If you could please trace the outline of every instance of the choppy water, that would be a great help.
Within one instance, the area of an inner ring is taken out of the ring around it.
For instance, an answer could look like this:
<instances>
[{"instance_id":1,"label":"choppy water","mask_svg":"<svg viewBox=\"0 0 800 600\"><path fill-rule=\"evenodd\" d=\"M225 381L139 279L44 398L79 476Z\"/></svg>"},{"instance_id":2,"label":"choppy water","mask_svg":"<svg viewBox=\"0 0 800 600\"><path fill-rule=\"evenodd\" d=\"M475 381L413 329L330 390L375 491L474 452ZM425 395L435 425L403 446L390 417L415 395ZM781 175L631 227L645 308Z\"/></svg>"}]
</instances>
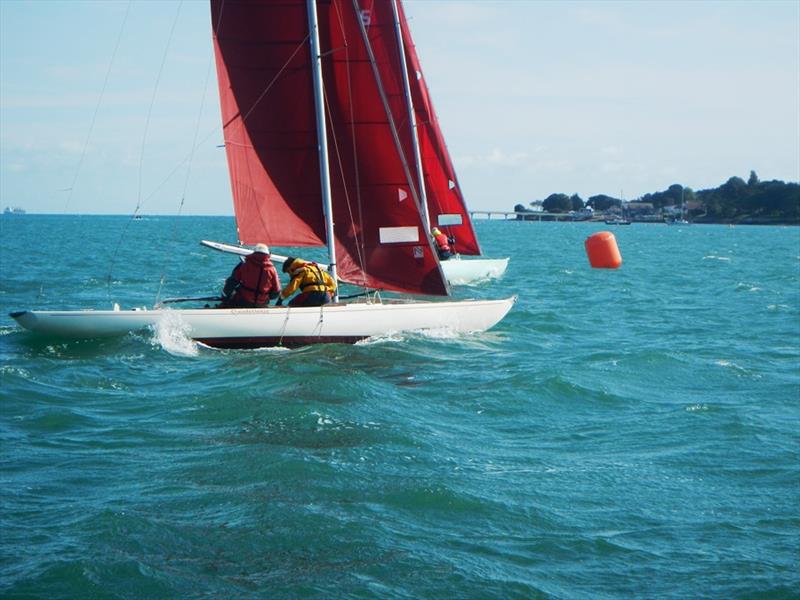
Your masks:
<instances>
[{"instance_id":1,"label":"choppy water","mask_svg":"<svg viewBox=\"0 0 800 600\"><path fill-rule=\"evenodd\" d=\"M487 255L513 257L502 282L458 291L459 297L521 296L510 315L490 333L475 336L411 335L348 346L330 345L297 350L221 351L199 348L171 329L112 340L71 342L40 338L19 330L5 313L20 309L152 305L164 274L162 297L214 294L234 264L233 258L199 247L199 238L234 241L233 219L2 216L0 465L0 595L5 597L72 598L798 598L800 582L800 228L637 225L614 229L625 263L618 271L590 270L582 244L598 225L478 221L477 228Z\"/></svg>"}]
</instances>

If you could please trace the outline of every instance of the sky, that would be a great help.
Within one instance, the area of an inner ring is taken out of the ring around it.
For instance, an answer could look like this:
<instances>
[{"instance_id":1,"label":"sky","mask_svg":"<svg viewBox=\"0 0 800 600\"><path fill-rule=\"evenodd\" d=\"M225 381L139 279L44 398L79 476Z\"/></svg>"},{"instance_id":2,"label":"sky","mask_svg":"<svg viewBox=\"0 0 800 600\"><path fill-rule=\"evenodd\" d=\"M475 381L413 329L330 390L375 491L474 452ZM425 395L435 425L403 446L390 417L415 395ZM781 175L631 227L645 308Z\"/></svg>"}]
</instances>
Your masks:
<instances>
[{"instance_id":1,"label":"sky","mask_svg":"<svg viewBox=\"0 0 800 600\"><path fill-rule=\"evenodd\" d=\"M597 193L632 199L677 183L699 190L718 186L734 175L746 180L753 169L762 180L800 181L800 0L781 1L559 2L516 0L405 0L404 4L422 67L469 209L507 211L555 193L579 194L584 200ZM132 214L136 209L145 214L230 215L233 210L222 139L208 2L197 0L130 1L0 0L0 206L19 206L32 213Z\"/></svg>"}]
</instances>

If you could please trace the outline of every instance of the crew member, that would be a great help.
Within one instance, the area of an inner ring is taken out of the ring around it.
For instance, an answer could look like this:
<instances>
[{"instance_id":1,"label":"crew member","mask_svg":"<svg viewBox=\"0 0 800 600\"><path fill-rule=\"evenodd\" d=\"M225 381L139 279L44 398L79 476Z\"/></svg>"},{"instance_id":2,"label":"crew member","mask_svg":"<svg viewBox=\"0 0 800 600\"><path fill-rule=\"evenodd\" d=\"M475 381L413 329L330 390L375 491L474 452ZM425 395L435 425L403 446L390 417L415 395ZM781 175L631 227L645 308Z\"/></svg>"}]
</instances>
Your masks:
<instances>
[{"instance_id":1,"label":"crew member","mask_svg":"<svg viewBox=\"0 0 800 600\"><path fill-rule=\"evenodd\" d=\"M235 267L230 276L226 279L223 291L223 300L219 307L224 308L242 307L247 308L262 308L267 306L270 299L276 298L282 289L276 269L270 259L270 251L267 245L260 243L255 246L254 251Z\"/></svg>"},{"instance_id":2,"label":"crew member","mask_svg":"<svg viewBox=\"0 0 800 600\"><path fill-rule=\"evenodd\" d=\"M431 232L435 242L439 259L443 261L449 259L453 254L450 246L448 237L436 227L434 227Z\"/></svg>"},{"instance_id":3,"label":"crew member","mask_svg":"<svg viewBox=\"0 0 800 600\"><path fill-rule=\"evenodd\" d=\"M288 273L291 278L290 282L281 292L276 305L281 305L284 299L288 298L299 289L300 293L289 302L289 306L319 306L329 303L336 288L336 283L329 273L321 268L315 263L292 257L287 257L282 268L283 272Z\"/></svg>"}]
</instances>

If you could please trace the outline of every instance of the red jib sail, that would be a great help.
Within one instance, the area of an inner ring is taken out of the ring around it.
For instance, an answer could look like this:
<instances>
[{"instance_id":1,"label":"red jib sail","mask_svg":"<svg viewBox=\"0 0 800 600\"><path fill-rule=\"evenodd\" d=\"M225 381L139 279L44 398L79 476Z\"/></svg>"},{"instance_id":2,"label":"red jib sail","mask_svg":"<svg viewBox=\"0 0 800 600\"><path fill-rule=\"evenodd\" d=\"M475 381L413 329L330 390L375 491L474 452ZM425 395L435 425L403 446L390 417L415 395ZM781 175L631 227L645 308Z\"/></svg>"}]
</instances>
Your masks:
<instances>
[{"instance_id":1,"label":"red jib sail","mask_svg":"<svg viewBox=\"0 0 800 600\"><path fill-rule=\"evenodd\" d=\"M279 246L308 246L326 243L321 196L306 0L211 0L212 16L225 141L240 242L251 244L261 242ZM388 114L380 94L384 82L375 75L361 31L362 13L352 0L332 0L317 2L328 130L334 228L339 275L343 280L372 288L427 294L447 295L448 289L415 201L416 193L392 131L392 107Z\"/></svg>"},{"instance_id":2,"label":"red jib sail","mask_svg":"<svg viewBox=\"0 0 800 600\"><path fill-rule=\"evenodd\" d=\"M456 237L456 252L467 255L480 255L481 251L464 198L460 189L451 158L447 149L422 71L401 2L397 3L405 51L412 98L415 113L426 188L429 213L432 223ZM460 220L460 224L441 226L448 222L453 223ZM444 215L457 215L453 217L442 218Z\"/></svg>"}]
</instances>

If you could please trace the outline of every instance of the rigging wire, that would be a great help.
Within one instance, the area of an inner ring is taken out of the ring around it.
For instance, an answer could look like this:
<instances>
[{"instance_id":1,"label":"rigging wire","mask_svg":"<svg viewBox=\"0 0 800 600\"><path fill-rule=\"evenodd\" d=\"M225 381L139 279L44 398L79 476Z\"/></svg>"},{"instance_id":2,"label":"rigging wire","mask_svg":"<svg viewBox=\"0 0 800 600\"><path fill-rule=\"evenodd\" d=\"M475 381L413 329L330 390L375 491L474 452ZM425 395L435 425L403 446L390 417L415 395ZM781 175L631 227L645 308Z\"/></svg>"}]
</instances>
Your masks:
<instances>
[{"instance_id":1,"label":"rigging wire","mask_svg":"<svg viewBox=\"0 0 800 600\"><path fill-rule=\"evenodd\" d=\"M181 0L178 5L172 24L166 46L163 53L160 67L156 79L151 100L146 119L141 148L139 166L137 199L137 203L134 211L130 218L125 225L112 255L107 278L107 295L110 302L111 300L111 286L113 269L115 265L117 256L130 224L136 217L139 213L141 205L142 174L147 135L154 105L164 67L180 13L183 1Z\"/></svg>"},{"instance_id":2,"label":"rigging wire","mask_svg":"<svg viewBox=\"0 0 800 600\"><path fill-rule=\"evenodd\" d=\"M209 80L213 63L213 53L209 58L205 79L202 89L202 96L193 139L182 192L177 212L176 217L180 217L184 205L189 182L192 171L192 165L194 156L197 149L197 141L206 99ZM166 269L168 262L168 247L164 255L164 261L154 304L158 304L166 277ZM179 219L176 219L173 224L170 241L174 243L177 237L177 232Z\"/></svg>"},{"instance_id":3,"label":"rigging wire","mask_svg":"<svg viewBox=\"0 0 800 600\"><path fill-rule=\"evenodd\" d=\"M178 5L161 62L154 87L145 123L141 146L138 174L137 203L134 214L140 210L142 190L143 168L144 158L148 133L153 110L161 79L168 54L183 2L182 0L178 4Z\"/></svg>"},{"instance_id":4,"label":"rigging wire","mask_svg":"<svg viewBox=\"0 0 800 600\"><path fill-rule=\"evenodd\" d=\"M203 136L199 143L197 141L208 88L213 60L213 53L210 58L207 70L205 83L203 87L203 95L195 131L193 143L190 151L156 187L152 191L145 199L137 201L137 204L134 216L140 211L142 207L158 193L173 177L182 167L188 163L187 171L177 215L180 216L182 210L185 202L186 192L191 173L193 158L197 149L205 144L212 136L218 132L217 127L213 128ZM289 66L292 61L297 54L306 44L311 34L309 34L300 42L292 53L273 78L267 84L259 96L244 115L237 115L242 117L237 127L242 127L244 123ZM158 302L166 279L166 260L162 271L156 296L156 302ZM223 0L217 22L217 26L215 30L218 36L222 25L222 16L224 13L224 0ZM173 241L175 238L177 227L177 221L173 229ZM236 117L235 116L223 126L223 132L225 126L230 124ZM140 161L140 185L141 184L141 163ZM140 186L139 197L141 199L141 185ZM230 143L226 141L222 147ZM159 72L158 80L162 74ZM180 12L180 5L177 11ZM169 49L169 42L166 48ZM172 32L169 36L171 40Z\"/></svg>"},{"instance_id":5,"label":"rigging wire","mask_svg":"<svg viewBox=\"0 0 800 600\"><path fill-rule=\"evenodd\" d=\"M71 183L69 187L57 191L64 191L68 193L62 212L66 213L72 198L74 189L76 185L85 157L100 107L101 107L110 76L123 35L130 11L132 0L128 0L122 21L106 72L98 99L91 119L89 128L82 148L80 157ZM37 298L43 298L43 286L40 287Z\"/></svg>"},{"instance_id":6,"label":"rigging wire","mask_svg":"<svg viewBox=\"0 0 800 600\"><path fill-rule=\"evenodd\" d=\"M356 206L358 210L358 221L359 227L352 228L355 239L355 245L360 269L364 275L364 283L366 288L366 281L367 271L363 236L359 236L359 231L363 231L363 205L361 191L357 142L355 130L355 119L353 98L352 81L348 45L345 37L345 44L343 48L345 52L346 75L348 95L350 102L350 124L355 182ZM356 224L354 217L344 171L344 167L334 126L331 127L334 148L341 175L346 204L351 223ZM343 17L338 4L335 4L336 14L340 30L344 38L344 28ZM327 94L323 94L329 122L333 124L333 116Z\"/></svg>"},{"instance_id":7,"label":"rigging wire","mask_svg":"<svg viewBox=\"0 0 800 600\"><path fill-rule=\"evenodd\" d=\"M86 153L89 143L104 96L110 76L121 41L125 27L130 11L132 0L129 0L125 12L122 22L106 73L99 97L91 120L89 129L84 143L76 170L71 184L68 190L68 195L64 205L63 211L65 214L71 201L74 189L85 158Z\"/></svg>"},{"instance_id":8,"label":"rigging wire","mask_svg":"<svg viewBox=\"0 0 800 600\"><path fill-rule=\"evenodd\" d=\"M183 191L181 194L181 200L178 206L178 212L176 216L180 217L186 198L186 191L189 186L189 181L192 171L192 163L194 160L194 155L198 147L197 138L200 131L200 125L202 118L208 92L208 82L211 77L211 67L214 61L214 56L212 52L208 59L208 65L206 68L206 77L203 83L203 95L200 101L200 110L197 115L197 123L194 130L194 138L192 141L192 148L189 154L189 163L186 169L186 178L183 183ZM156 292L155 304L157 305L161 297L161 291L166 280L167 264L169 255L165 250L164 255L164 263L161 269L161 276L158 282L158 289ZM216 31L218 31L222 25L222 16L225 6L225 0L223 0L220 10ZM176 220L172 227L172 241L174 242L177 236L178 226L178 221ZM200 144L201 145L210 137L209 133ZM181 164L187 160L185 158Z\"/></svg>"},{"instance_id":9,"label":"rigging wire","mask_svg":"<svg viewBox=\"0 0 800 600\"><path fill-rule=\"evenodd\" d=\"M389 105L386 91L377 66L377 62L363 22L359 18L358 22L362 39L367 53L370 65L384 109L396 149L402 165L411 194L420 212L422 211L420 197L415 186L407 160L401 144L398 131ZM357 11L358 7L357 0L353 0L353 8Z\"/></svg>"},{"instance_id":10,"label":"rigging wire","mask_svg":"<svg viewBox=\"0 0 800 600\"><path fill-rule=\"evenodd\" d=\"M421 221L423 212L422 201L418 192L399 137L399 133L393 117L384 85L378 69L377 62L363 20L358 18L357 21L368 59L386 115L387 122L390 128L395 147L401 162L412 197L417 207ZM437 265L448 296L450 293L450 287L443 273L441 264L437 260ZM435 251L432 240L425 231L429 249L435 255ZM358 0L352 0L354 10L358 15ZM422 229L425 230L425 224Z\"/></svg>"}]
</instances>

